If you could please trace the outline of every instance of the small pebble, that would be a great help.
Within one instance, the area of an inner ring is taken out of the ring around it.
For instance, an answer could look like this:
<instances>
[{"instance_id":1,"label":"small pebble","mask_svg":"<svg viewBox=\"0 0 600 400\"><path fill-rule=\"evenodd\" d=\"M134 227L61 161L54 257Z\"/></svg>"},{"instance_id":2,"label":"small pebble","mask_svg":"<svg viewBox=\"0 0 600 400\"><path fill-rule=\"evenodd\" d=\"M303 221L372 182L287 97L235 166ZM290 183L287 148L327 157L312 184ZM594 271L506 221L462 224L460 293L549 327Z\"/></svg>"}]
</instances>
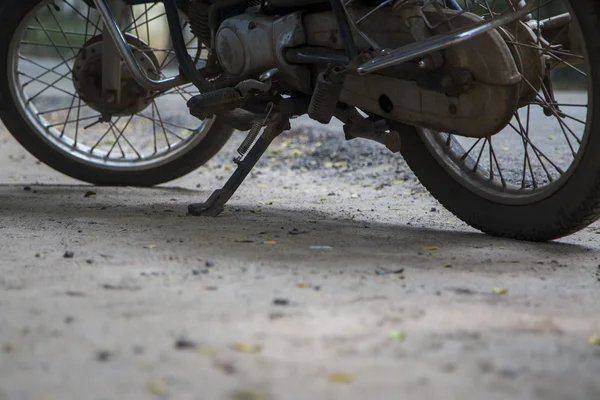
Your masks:
<instances>
[{"instance_id":1,"label":"small pebble","mask_svg":"<svg viewBox=\"0 0 600 400\"><path fill-rule=\"evenodd\" d=\"M284 306L289 305L289 300L284 298L276 298L273 300L273 304L276 305Z\"/></svg>"},{"instance_id":2,"label":"small pebble","mask_svg":"<svg viewBox=\"0 0 600 400\"><path fill-rule=\"evenodd\" d=\"M208 267L211 268L215 266L215 261L212 259L208 259L205 264L207 268Z\"/></svg>"},{"instance_id":3,"label":"small pebble","mask_svg":"<svg viewBox=\"0 0 600 400\"><path fill-rule=\"evenodd\" d=\"M185 338L179 338L175 343L175 348L180 350L185 349L194 349L197 347L197 343L189 339Z\"/></svg>"},{"instance_id":4,"label":"small pebble","mask_svg":"<svg viewBox=\"0 0 600 400\"><path fill-rule=\"evenodd\" d=\"M25 191L30 191L33 189L29 186L26 186L22 189Z\"/></svg>"},{"instance_id":5,"label":"small pebble","mask_svg":"<svg viewBox=\"0 0 600 400\"><path fill-rule=\"evenodd\" d=\"M97 361L99 361L103 362L107 361L112 357L112 353L110 351L106 350L99 350L98 352L97 350L95 357Z\"/></svg>"},{"instance_id":6,"label":"small pebble","mask_svg":"<svg viewBox=\"0 0 600 400\"><path fill-rule=\"evenodd\" d=\"M193 275L208 274L209 272L209 270L205 268L204 269L194 268L192 271Z\"/></svg>"},{"instance_id":7,"label":"small pebble","mask_svg":"<svg viewBox=\"0 0 600 400\"><path fill-rule=\"evenodd\" d=\"M86 263L89 264L93 264L94 262L94 260L92 259L86 259Z\"/></svg>"},{"instance_id":8,"label":"small pebble","mask_svg":"<svg viewBox=\"0 0 600 400\"><path fill-rule=\"evenodd\" d=\"M274 312L269 314L269 318L270 320L274 320L282 318L286 315L285 314L281 312Z\"/></svg>"},{"instance_id":9,"label":"small pebble","mask_svg":"<svg viewBox=\"0 0 600 400\"><path fill-rule=\"evenodd\" d=\"M73 258L74 256L74 252L72 251L65 251L64 255L62 256L65 258Z\"/></svg>"}]
</instances>

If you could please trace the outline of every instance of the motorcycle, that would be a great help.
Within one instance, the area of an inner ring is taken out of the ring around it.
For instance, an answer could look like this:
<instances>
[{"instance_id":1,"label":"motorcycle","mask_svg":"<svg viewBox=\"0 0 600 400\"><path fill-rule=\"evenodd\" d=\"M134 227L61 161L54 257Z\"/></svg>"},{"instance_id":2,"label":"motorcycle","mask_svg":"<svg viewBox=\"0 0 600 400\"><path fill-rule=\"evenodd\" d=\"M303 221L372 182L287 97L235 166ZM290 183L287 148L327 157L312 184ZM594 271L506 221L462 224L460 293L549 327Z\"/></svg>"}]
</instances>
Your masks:
<instances>
[{"instance_id":1,"label":"motorcycle","mask_svg":"<svg viewBox=\"0 0 600 400\"><path fill-rule=\"evenodd\" d=\"M304 115L323 124L339 118L346 139L370 139L401 155L424 186L445 207L468 224L491 235L537 241L552 240L580 230L600 218L600 135L593 133L600 122L600 113L595 107L600 75L600 3L592 0L388 0L44 0L5 0L0 9L1 20L0 117L13 136L38 159L69 176L100 185L154 185L183 176L208 161L228 140L234 129L249 132L238 150L237 167L228 181L205 202L188 206L190 215L217 216L273 140L290 126L292 119Z\"/></svg>"}]
</instances>

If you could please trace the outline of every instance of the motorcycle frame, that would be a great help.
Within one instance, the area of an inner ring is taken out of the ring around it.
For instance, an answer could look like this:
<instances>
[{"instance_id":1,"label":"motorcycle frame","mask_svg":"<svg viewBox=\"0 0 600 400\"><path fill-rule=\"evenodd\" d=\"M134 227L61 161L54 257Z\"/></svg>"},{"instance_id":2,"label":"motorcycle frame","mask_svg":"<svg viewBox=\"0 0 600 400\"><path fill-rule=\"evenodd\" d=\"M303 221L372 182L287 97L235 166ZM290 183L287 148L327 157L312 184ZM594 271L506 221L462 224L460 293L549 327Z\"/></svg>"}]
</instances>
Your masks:
<instances>
[{"instance_id":1,"label":"motorcycle frame","mask_svg":"<svg viewBox=\"0 0 600 400\"><path fill-rule=\"evenodd\" d=\"M155 91L164 91L191 81L201 92L209 92L215 90L215 86L206 80L198 71L187 51L183 37L176 0L162 0L164 5L175 54L180 65L180 75L160 80L152 80L138 64L121 31L108 2L119 2L127 4L142 4L156 1L138 0L91 0L99 12L103 23L103 29L108 32L117 52L112 57L121 56L135 81L144 88ZM381 51L371 59L352 68L357 73L361 75L367 74L427 55L432 52L441 50L520 19L524 17L534 9L537 0L530 0L525 4L521 3L499 16L472 26L444 34L433 36L425 40L417 42L394 49ZM349 2L345 4L340 0L330 0L330 2L343 43L346 55L350 63L357 59L357 48L352 35L352 28L361 34L348 12L346 7Z\"/></svg>"}]
</instances>

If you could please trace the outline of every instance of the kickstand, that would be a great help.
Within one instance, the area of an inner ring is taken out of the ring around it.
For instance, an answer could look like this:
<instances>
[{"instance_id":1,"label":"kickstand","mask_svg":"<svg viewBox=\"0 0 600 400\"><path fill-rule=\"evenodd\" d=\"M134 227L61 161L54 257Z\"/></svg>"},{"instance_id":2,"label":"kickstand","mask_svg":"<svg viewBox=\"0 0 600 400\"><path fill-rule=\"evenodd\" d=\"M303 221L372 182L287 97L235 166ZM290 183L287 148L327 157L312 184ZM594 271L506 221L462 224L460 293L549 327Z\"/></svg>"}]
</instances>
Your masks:
<instances>
[{"instance_id":1,"label":"kickstand","mask_svg":"<svg viewBox=\"0 0 600 400\"><path fill-rule=\"evenodd\" d=\"M205 203L190 204L188 207L188 214L195 216L205 216L216 217L223 211L225 203L230 199L264 153L274 139L285 130L289 129L289 119L284 117L281 113L276 113L266 125L262 134L246 155L241 161L237 162L238 166L234 172L222 188L215 190Z\"/></svg>"}]
</instances>

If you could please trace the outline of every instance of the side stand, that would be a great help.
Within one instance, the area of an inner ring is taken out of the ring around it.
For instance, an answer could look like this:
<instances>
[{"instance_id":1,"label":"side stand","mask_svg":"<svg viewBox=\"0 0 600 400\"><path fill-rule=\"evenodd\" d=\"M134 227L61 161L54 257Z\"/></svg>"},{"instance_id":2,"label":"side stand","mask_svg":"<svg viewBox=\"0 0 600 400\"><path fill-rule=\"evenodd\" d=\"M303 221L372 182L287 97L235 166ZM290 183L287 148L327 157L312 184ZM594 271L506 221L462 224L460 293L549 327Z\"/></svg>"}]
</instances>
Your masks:
<instances>
[{"instance_id":1,"label":"side stand","mask_svg":"<svg viewBox=\"0 0 600 400\"><path fill-rule=\"evenodd\" d=\"M276 113L266 125L262 134L247 154L238 164L237 168L222 188L213 192L206 202L192 204L188 206L188 214L194 216L203 216L216 217L223 211L225 203L232 197L247 176L275 138L285 130L290 129L289 119L284 117L281 113Z\"/></svg>"}]
</instances>

